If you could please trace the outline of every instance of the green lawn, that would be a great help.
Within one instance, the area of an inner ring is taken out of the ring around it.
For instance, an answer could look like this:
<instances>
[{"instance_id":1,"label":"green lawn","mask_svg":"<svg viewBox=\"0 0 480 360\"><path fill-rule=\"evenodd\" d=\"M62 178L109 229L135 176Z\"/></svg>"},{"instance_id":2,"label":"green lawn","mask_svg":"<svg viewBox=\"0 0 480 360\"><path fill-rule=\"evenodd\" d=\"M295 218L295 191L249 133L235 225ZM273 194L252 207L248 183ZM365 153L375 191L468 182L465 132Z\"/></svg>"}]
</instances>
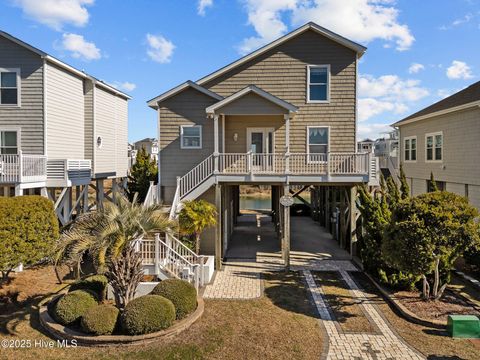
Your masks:
<instances>
[{"instance_id":1,"label":"green lawn","mask_svg":"<svg viewBox=\"0 0 480 360\"><path fill-rule=\"evenodd\" d=\"M160 341L147 345L136 347L53 349L0 350L0 359L67 359L71 358L120 359L302 359L319 359L322 349L323 337L314 309L310 303L302 279L293 273L273 273L265 275L265 297L251 301L220 301L206 300L204 316L189 329L172 340ZM31 297L21 300L19 304L0 305L0 338L17 339L48 339L39 328L37 314L37 305L42 297L33 293ZM50 288L43 287L40 291L47 293L57 290L52 272ZM36 276L38 272L22 273L22 278Z\"/></svg>"}]
</instances>

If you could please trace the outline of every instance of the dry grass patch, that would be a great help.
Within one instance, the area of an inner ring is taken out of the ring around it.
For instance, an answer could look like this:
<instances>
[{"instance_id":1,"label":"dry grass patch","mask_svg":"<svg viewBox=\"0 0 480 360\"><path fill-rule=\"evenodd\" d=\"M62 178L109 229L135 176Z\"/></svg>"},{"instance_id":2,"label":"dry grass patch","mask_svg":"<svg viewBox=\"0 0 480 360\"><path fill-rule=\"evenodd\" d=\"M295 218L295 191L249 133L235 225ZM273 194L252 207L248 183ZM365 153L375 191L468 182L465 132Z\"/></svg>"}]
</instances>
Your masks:
<instances>
[{"instance_id":1,"label":"dry grass patch","mask_svg":"<svg viewBox=\"0 0 480 360\"><path fill-rule=\"evenodd\" d=\"M322 287L327 302L339 324L344 332L357 333L375 333L375 328L364 313L360 305L361 300L355 298L349 287L338 272L321 272L313 272L317 285Z\"/></svg>"},{"instance_id":2,"label":"dry grass patch","mask_svg":"<svg viewBox=\"0 0 480 360\"><path fill-rule=\"evenodd\" d=\"M363 273L351 272L350 274L360 287L361 286L369 298L378 308L383 314L390 324L393 329L408 343L422 353L429 359L456 359L475 360L480 359L480 340L456 339L449 337L446 331L415 324L409 322L396 314L388 304L383 299L377 289Z\"/></svg>"},{"instance_id":3,"label":"dry grass patch","mask_svg":"<svg viewBox=\"0 0 480 360\"><path fill-rule=\"evenodd\" d=\"M20 359L25 360L78 358L111 359L277 359L319 359L321 354L323 341L322 333L313 307L308 300L308 293L300 275L293 273L271 273L265 275L265 294L263 298L251 301L219 301L211 300L205 301L205 311L203 317L190 328L173 339L160 341L143 346L135 347L48 349L1 350L1 359ZM0 308L3 317L0 338L18 339L49 340L42 332L38 324L37 306L33 304L18 308L21 313L6 313ZM57 287L54 273L44 269L49 275L42 275L42 290L46 294L53 292ZM16 323L14 331L5 333L5 323ZM29 290L17 287L21 294Z\"/></svg>"}]
</instances>

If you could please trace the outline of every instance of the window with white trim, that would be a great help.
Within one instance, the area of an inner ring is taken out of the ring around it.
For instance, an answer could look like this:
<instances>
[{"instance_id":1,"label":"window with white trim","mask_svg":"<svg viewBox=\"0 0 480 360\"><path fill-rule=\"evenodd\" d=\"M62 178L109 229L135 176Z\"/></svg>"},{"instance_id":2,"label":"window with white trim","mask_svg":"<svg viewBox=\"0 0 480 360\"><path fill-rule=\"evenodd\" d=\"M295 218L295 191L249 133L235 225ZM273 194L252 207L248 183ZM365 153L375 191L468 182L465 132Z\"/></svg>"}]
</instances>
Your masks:
<instances>
[{"instance_id":1,"label":"window with white trim","mask_svg":"<svg viewBox=\"0 0 480 360\"><path fill-rule=\"evenodd\" d=\"M404 139L404 161L416 161L417 159L417 138L415 137L408 137Z\"/></svg>"},{"instance_id":2,"label":"window with white trim","mask_svg":"<svg viewBox=\"0 0 480 360\"><path fill-rule=\"evenodd\" d=\"M309 161L327 161L327 156L329 144L329 127L307 127L307 147L308 157Z\"/></svg>"},{"instance_id":3,"label":"window with white trim","mask_svg":"<svg viewBox=\"0 0 480 360\"><path fill-rule=\"evenodd\" d=\"M309 65L307 68L307 102L329 102L329 92L330 70L330 65Z\"/></svg>"},{"instance_id":4,"label":"window with white trim","mask_svg":"<svg viewBox=\"0 0 480 360\"><path fill-rule=\"evenodd\" d=\"M20 73L19 69L4 69L0 68L0 105L19 105L19 91Z\"/></svg>"},{"instance_id":5,"label":"window with white trim","mask_svg":"<svg viewBox=\"0 0 480 360\"><path fill-rule=\"evenodd\" d=\"M180 130L181 136L181 149L202 149L202 125L196 125L192 126L190 125L182 125Z\"/></svg>"},{"instance_id":6,"label":"window with white trim","mask_svg":"<svg viewBox=\"0 0 480 360\"><path fill-rule=\"evenodd\" d=\"M442 161L443 157L443 132L437 132L439 133L426 134L425 142L426 146L426 161Z\"/></svg>"},{"instance_id":7,"label":"window with white trim","mask_svg":"<svg viewBox=\"0 0 480 360\"><path fill-rule=\"evenodd\" d=\"M0 131L0 154L17 154L18 152L18 135L17 131L11 130L7 130L3 131Z\"/></svg>"}]
</instances>

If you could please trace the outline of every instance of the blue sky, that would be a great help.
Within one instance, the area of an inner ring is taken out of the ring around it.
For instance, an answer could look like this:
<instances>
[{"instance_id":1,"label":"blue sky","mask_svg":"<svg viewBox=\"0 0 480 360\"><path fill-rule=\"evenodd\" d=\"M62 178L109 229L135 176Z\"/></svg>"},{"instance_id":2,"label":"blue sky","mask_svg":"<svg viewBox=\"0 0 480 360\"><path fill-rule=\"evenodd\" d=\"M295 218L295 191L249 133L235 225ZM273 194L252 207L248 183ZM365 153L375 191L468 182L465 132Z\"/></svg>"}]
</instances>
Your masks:
<instances>
[{"instance_id":1,"label":"blue sky","mask_svg":"<svg viewBox=\"0 0 480 360\"><path fill-rule=\"evenodd\" d=\"M0 4L0 28L68 63L120 88L133 96L129 109L129 141L156 136L156 113L145 105L147 100L187 80L196 80L264 44L310 20L369 47L359 66L359 138L374 137L387 129L387 125L479 80L480 72L480 0L253 0L3 0Z\"/></svg>"}]
</instances>

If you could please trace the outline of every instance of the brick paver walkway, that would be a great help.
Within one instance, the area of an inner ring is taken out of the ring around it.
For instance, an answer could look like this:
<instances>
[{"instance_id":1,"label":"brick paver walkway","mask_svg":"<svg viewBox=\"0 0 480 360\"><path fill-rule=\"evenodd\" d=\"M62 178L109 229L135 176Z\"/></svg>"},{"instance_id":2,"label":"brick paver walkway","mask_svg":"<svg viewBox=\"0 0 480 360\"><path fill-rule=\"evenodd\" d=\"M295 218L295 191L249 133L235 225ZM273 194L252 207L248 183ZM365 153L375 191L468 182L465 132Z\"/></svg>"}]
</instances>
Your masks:
<instances>
[{"instance_id":1,"label":"brick paver walkway","mask_svg":"<svg viewBox=\"0 0 480 360\"><path fill-rule=\"evenodd\" d=\"M336 320L332 317L327 304L324 299L322 288L317 286L311 273L308 269L303 272L318 311L329 338L328 352L325 357L328 359L353 359L357 360L370 359L424 359L421 355L409 347L400 337L395 334L374 306L370 303L362 290L358 288L356 284L345 269L339 269L340 274L351 289L352 295L355 298L361 300L360 304L379 330L381 334L351 333L344 333L338 325ZM331 270L331 266L315 269L320 271Z\"/></svg>"},{"instance_id":2,"label":"brick paver walkway","mask_svg":"<svg viewBox=\"0 0 480 360\"><path fill-rule=\"evenodd\" d=\"M214 281L212 284L207 285L203 296L204 298L219 299L252 299L259 298L262 293L262 286L260 274L263 269L254 261L249 262L243 261L241 262L229 262L224 265L223 270L216 273Z\"/></svg>"}]
</instances>

